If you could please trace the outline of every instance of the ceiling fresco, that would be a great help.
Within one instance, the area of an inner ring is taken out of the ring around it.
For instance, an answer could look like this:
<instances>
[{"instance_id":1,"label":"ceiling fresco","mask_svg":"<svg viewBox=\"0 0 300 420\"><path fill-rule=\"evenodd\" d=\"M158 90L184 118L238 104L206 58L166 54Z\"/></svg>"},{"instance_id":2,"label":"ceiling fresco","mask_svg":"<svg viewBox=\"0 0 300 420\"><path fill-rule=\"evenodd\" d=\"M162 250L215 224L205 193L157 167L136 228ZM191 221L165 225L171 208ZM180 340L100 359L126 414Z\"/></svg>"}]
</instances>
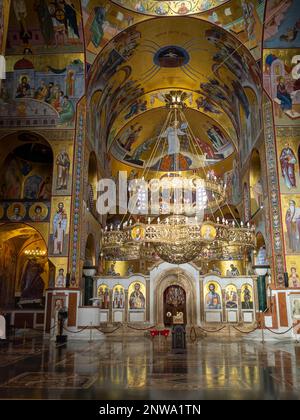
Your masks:
<instances>
[{"instance_id":1,"label":"ceiling fresco","mask_svg":"<svg viewBox=\"0 0 300 420\"><path fill-rule=\"evenodd\" d=\"M235 36L245 46L246 46L257 62L261 57L261 52L263 32L263 27L265 6L266 0L231 0L218 8L201 14L199 17L209 21L223 28Z\"/></svg>"},{"instance_id":2,"label":"ceiling fresco","mask_svg":"<svg viewBox=\"0 0 300 420\"><path fill-rule=\"evenodd\" d=\"M126 10L118 5L113 3L108 0L87 0L82 2L82 13L85 36L86 58L88 63L92 63L107 43L122 31L135 24L143 20L147 19L147 17L129 10Z\"/></svg>"},{"instance_id":3,"label":"ceiling fresco","mask_svg":"<svg viewBox=\"0 0 300 420\"><path fill-rule=\"evenodd\" d=\"M14 223L13 226L13 230L11 224L0 225L0 231L1 239L3 242L8 241L8 240L17 238L23 241L23 243L27 241L30 237L31 238L39 239L40 237L39 233L33 228L29 226L22 224Z\"/></svg>"},{"instance_id":4,"label":"ceiling fresco","mask_svg":"<svg viewBox=\"0 0 300 420\"><path fill-rule=\"evenodd\" d=\"M173 90L167 89L161 89L161 90L149 92L140 97L125 108L116 118L111 128L108 143L108 148L116 133L123 127L125 123L132 121L135 117L144 113L152 109L160 108L165 106L168 96L172 94ZM185 106L191 109L199 110L199 121L201 117L200 112L208 116L219 125L222 126L227 134L231 138L233 143L237 144L237 138L236 133L227 114L223 112L220 106L212 102L210 98L197 92L184 90L179 90L184 93L187 97L185 101Z\"/></svg>"},{"instance_id":5,"label":"ceiling fresco","mask_svg":"<svg viewBox=\"0 0 300 420\"><path fill-rule=\"evenodd\" d=\"M215 165L230 157L234 153L235 149L229 138L219 125L210 118L190 108L185 109L176 116L177 126L172 117L173 112L165 108L158 108L145 112L132 120L123 127L121 131L117 133L111 147L110 151L113 157L122 162L138 168L146 168L157 171L166 172L177 170L192 170ZM170 156L170 150L172 147L170 134L176 131L180 139L179 159L175 162Z\"/></svg>"},{"instance_id":6,"label":"ceiling fresco","mask_svg":"<svg viewBox=\"0 0 300 420\"><path fill-rule=\"evenodd\" d=\"M299 4L299 0L268 0L266 7L266 14L264 34L264 48L299 48L300 44L300 25Z\"/></svg>"},{"instance_id":7,"label":"ceiling fresco","mask_svg":"<svg viewBox=\"0 0 300 420\"><path fill-rule=\"evenodd\" d=\"M250 135L249 131L242 135L242 130L250 126L253 115L259 111L261 90L259 68L248 50L235 38L223 30L208 22L203 22L199 27L199 21L192 17L150 19L133 26L116 36L103 50L94 63L89 75L88 94L90 109L90 138L94 144L106 142L110 145L122 128L127 126L135 117L152 109L163 106L163 94L171 88L188 91L187 107L194 108L200 125L203 113L223 127L223 131L229 135L231 143L236 144L237 140ZM122 151L118 152L115 147L113 154L123 161ZM154 126L156 121L152 120Z\"/></svg>"},{"instance_id":8,"label":"ceiling fresco","mask_svg":"<svg viewBox=\"0 0 300 420\"><path fill-rule=\"evenodd\" d=\"M194 14L206 11L228 2L228 0L189 0L185 1L179 0L180 1L157 0L111 0L115 3L120 5L129 10L135 11L144 14L148 15L161 16L181 16L185 15Z\"/></svg>"},{"instance_id":9,"label":"ceiling fresco","mask_svg":"<svg viewBox=\"0 0 300 420\"><path fill-rule=\"evenodd\" d=\"M140 1L134 0L130 1L108 0L86 0L82 2L82 14L85 37L86 56L87 62L91 64L107 43L122 31L142 21L164 16L181 16L192 15L193 17L208 21L227 30L240 40L249 50L256 60L260 59L265 0L231 0L225 1L219 0L215 1L205 0L189 1L185 2L181 1L159 1L155 0ZM156 13L155 10L159 10L163 7L163 10L170 10L165 13ZM183 13L175 13L179 9Z\"/></svg>"},{"instance_id":10,"label":"ceiling fresco","mask_svg":"<svg viewBox=\"0 0 300 420\"><path fill-rule=\"evenodd\" d=\"M81 14L81 5L80 0L26 0L26 2L21 0L13 0L11 8L8 28L7 39L6 54L22 54L26 55L39 54L84 52L82 21Z\"/></svg>"}]
</instances>

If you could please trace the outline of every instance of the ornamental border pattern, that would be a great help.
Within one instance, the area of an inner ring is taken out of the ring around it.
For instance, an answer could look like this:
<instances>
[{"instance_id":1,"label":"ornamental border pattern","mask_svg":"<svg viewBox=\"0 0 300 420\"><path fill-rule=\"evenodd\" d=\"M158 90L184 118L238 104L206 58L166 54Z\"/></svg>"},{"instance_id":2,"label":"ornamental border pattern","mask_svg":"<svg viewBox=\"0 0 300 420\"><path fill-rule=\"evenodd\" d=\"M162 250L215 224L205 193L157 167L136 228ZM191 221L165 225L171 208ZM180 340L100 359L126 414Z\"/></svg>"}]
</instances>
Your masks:
<instances>
[{"instance_id":1,"label":"ornamental border pattern","mask_svg":"<svg viewBox=\"0 0 300 420\"><path fill-rule=\"evenodd\" d=\"M81 193L82 176L84 159L83 158L84 150L83 152L84 138L85 114L85 103L79 105L77 125L77 130L75 147L74 164L73 189L72 211L73 217L73 228L71 231L71 241L70 260L69 264L72 278L77 277L76 274L79 274L80 246L80 212L82 200Z\"/></svg>"},{"instance_id":2,"label":"ornamental border pattern","mask_svg":"<svg viewBox=\"0 0 300 420\"><path fill-rule=\"evenodd\" d=\"M285 268L283 240L280 205L280 197L278 173L277 168L277 157L274 132L272 108L271 103L266 99L268 101L264 103L263 111L264 110L265 141L266 147L266 154L267 158L266 161L268 177L269 192L271 207L271 221L273 236L273 244L275 267L275 275L276 283L281 287L284 283L284 274Z\"/></svg>"}]
</instances>

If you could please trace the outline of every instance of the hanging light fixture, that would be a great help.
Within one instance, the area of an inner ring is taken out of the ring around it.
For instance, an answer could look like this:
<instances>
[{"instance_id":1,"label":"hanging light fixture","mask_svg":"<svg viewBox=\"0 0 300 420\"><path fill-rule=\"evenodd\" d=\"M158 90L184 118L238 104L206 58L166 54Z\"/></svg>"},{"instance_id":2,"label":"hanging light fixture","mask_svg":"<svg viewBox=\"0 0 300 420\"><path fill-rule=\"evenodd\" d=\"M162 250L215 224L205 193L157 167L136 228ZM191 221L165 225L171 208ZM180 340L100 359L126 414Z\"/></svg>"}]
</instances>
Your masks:
<instances>
[{"instance_id":1,"label":"hanging light fixture","mask_svg":"<svg viewBox=\"0 0 300 420\"><path fill-rule=\"evenodd\" d=\"M37 247L33 249L26 249L24 252L25 255L29 257L43 257L47 255L47 251L43 250L42 250L38 247Z\"/></svg>"},{"instance_id":2,"label":"hanging light fixture","mask_svg":"<svg viewBox=\"0 0 300 420\"><path fill-rule=\"evenodd\" d=\"M147 165L147 169L143 174L143 188L138 180L131 181L129 189L129 197L137 197L137 211L144 220L133 223L130 214L124 217L122 223L118 223L117 229L112 225L103 231L103 251L106 259L119 259L123 260L143 258L152 259L157 256L163 260L173 264L183 264L197 259L213 261L231 259L243 259L248 252L256 247L255 227L237 221L226 200L226 186L223 182L213 171L205 171L205 156L191 130L183 112L185 95L178 91L173 91L166 99L166 106L170 111L165 123L154 147L154 151L165 143L166 133L171 126L173 130L184 130L191 149L203 164L199 170L185 171L183 176L179 161L180 147L178 147L179 139L175 139L175 151L172 156L173 162L173 171L152 180L149 174L150 170L153 166L153 159L156 158L156 167L160 166L154 152ZM232 216L232 220L225 219L222 210L223 205L228 206ZM151 198L153 193L157 193L154 207ZM222 217L213 217L218 209ZM167 200L163 192L167 190ZM160 160L164 159L162 152ZM145 216L145 209L149 210ZM169 145L169 150L173 148Z\"/></svg>"}]
</instances>

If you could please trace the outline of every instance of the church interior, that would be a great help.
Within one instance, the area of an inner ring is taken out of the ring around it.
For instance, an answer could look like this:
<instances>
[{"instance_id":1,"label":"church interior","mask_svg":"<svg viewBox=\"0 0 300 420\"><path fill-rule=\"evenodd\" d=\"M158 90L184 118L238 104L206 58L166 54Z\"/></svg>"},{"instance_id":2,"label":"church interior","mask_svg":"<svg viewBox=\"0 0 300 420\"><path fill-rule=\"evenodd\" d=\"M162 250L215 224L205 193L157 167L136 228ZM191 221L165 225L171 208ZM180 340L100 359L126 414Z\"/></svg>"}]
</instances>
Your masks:
<instances>
[{"instance_id":1,"label":"church interior","mask_svg":"<svg viewBox=\"0 0 300 420\"><path fill-rule=\"evenodd\" d=\"M0 134L0 399L299 399L300 389L300 0L0 0Z\"/></svg>"}]
</instances>

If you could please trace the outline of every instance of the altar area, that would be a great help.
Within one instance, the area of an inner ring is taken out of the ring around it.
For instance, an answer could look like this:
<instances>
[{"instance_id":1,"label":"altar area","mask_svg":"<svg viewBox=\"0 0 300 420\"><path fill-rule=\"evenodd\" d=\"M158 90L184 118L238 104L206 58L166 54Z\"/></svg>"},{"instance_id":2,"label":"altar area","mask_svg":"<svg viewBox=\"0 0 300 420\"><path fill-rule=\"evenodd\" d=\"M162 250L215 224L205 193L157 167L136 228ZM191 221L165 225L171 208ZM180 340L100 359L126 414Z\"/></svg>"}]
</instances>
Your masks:
<instances>
[{"instance_id":1,"label":"altar area","mask_svg":"<svg viewBox=\"0 0 300 420\"><path fill-rule=\"evenodd\" d=\"M103 324L130 323L160 327L173 325L173 317L179 314L182 318L183 323L189 326L199 326L205 324L225 324L229 323L250 325L256 323L256 313L258 306L255 276L221 276L211 272L203 276L199 269L193 264L183 264L176 266L163 262L152 268L148 275L142 274L132 274L128 276L93 276L93 296L90 300L92 306L78 306L78 326L82 327L90 325L97 326Z\"/></svg>"}]
</instances>

